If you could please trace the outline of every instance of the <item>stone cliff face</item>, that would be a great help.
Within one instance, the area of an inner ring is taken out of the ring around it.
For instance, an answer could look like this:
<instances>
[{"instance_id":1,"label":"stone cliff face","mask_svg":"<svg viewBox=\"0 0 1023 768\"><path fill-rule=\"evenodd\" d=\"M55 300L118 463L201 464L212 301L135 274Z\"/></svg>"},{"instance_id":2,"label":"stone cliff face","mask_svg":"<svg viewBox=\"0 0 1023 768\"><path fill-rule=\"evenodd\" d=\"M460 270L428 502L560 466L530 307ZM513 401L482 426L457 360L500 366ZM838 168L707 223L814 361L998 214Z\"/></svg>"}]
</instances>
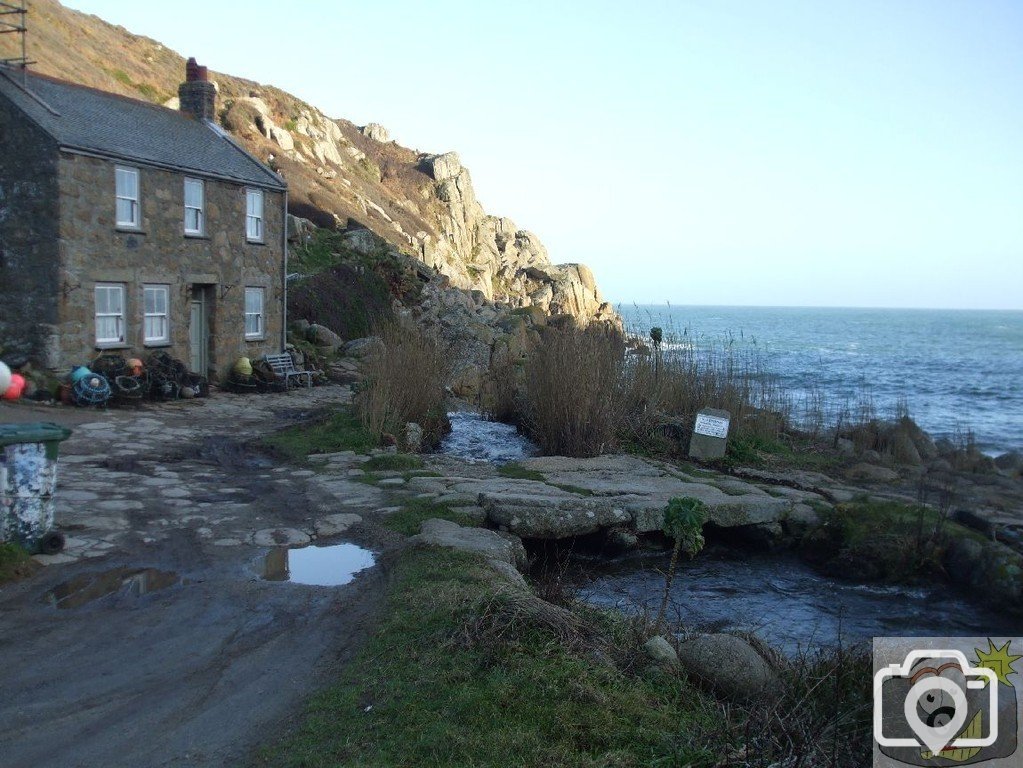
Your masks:
<instances>
[{"instance_id":1,"label":"stone cliff face","mask_svg":"<svg viewBox=\"0 0 1023 768\"><path fill-rule=\"evenodd\" d=\"M486 298L518 307L538 306L547 315L572 315L580 324L592 321L621 322L610 304L604 302L589 269L580 264L553 265L539 238L506 218L488 215L476 198L469 173L455 153L425 154L391 142L387 129L375 123L360 127L342 119L331 119L312 106L279 89L223 74L210 72L218 90L218 121L249 150L281 173L290 185L290 212L324 226L355 231L363 227L447 277L453 287L481 292ZM176 91L185 60L156 41L129 33L98 18L67 9L54 0L30 0L33 30L29 38L29 54L40 72L177 108ZM0 36L0 58L13 54L14 35Z\"/></svg>"}]
</instances>

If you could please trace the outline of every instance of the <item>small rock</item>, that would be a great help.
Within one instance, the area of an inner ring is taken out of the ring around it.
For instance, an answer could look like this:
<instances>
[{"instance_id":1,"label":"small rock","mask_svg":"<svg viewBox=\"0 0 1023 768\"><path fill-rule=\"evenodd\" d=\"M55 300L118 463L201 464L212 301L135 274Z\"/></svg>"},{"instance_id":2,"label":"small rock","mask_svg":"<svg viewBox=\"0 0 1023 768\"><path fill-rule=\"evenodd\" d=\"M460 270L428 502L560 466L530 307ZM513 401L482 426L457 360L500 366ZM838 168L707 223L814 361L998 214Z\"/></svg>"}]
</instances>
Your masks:
<instances>
[{"instance_id":1,"label":"small rock","mask_svg":"<svg viewBox=\"0 0 1023 768\"><path fill-rule=\"evenodd\" d=\"M412 422L407 422L405 426L404 435L404 446L407 451L414 453L419 453L422 447L423 433L423 428L418 423Z\"/></svg>"},{"instance_id":2,"label":"small rock","mask_svg":"<svg viewBox=\"0 0 1023 768\"><path fill-rule=\"evenodd\" d=\"M383 349L383 343L379 337L372 336L352 340L343 345L343 351L345 355L361 359L372 353Z\"/></svg>"},{"instance_id":3,"label":"small rock","mask_svg":"<svg viewBox=\"0 0 1023 768\"><path fill-rule=\"evenodd\" d=\"M679 667L679 657L676 651L672 646L663 636L658 635L651 638L644 643L643 649L651 659L658 663L671 667Z\"/></svg>"}]
</instances>

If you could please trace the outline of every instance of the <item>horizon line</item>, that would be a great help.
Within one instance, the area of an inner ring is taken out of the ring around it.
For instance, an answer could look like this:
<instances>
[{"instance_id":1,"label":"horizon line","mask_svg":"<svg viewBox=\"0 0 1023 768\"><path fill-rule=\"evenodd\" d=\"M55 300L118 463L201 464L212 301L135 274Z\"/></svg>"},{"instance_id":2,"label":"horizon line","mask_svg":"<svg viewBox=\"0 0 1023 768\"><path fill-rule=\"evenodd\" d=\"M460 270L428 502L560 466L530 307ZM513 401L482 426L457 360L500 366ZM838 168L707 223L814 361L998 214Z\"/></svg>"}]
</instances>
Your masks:
<instances>
[{"instance_id":1,"label":"horizon line","mask_svg":"<svg viewBox=\"0 0 1023 768\"><path fill-rule=\"evenodd\" d=\"M1008 312L1023 313L1023 307L1018 308L998 307L958 307L918 306L906 307L873 305L875 306L855 305L828 305L794 304L790 305L776 304L736 304L702 303L678 303L669 301L657 302L640 302L634 301L611 301L610 303L617 308L629 306L644 307L703 308L742 309L824 309L847 310L887 310L910 311L952 311L975 312Z\"/></svg>"}]
</instances>

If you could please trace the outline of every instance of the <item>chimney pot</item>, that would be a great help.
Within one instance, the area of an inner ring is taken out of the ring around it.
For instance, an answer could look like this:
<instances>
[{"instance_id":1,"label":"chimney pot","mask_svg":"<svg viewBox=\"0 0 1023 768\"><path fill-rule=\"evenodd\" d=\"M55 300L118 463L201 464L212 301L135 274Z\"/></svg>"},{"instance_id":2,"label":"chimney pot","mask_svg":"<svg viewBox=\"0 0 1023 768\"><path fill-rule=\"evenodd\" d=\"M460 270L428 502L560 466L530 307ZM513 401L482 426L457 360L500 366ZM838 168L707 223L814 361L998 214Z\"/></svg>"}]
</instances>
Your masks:
<instances>
[{"instance_id":1,"label":"chimney pot","mask_svg":"<svg viewBox=\"0 0 1023 768\"><path fill-rule=\"evenodd\" d=\"M186 61L185 81L179 87L180 110L197 118L210 121L215 120L216 90L214 84L209 82L207 67L199 65L193 56Z\"/></svg>"}]
</instances>

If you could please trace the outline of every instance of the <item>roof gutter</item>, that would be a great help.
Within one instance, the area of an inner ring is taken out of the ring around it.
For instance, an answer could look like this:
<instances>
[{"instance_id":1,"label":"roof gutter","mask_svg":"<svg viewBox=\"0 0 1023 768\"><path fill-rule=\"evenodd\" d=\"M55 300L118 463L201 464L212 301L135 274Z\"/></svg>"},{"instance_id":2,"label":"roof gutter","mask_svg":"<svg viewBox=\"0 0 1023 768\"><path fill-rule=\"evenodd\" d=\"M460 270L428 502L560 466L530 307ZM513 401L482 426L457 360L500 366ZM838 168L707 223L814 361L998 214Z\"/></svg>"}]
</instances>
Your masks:
<instances>
[{"instance_id":1,"label":"roof gutter","mask_svg":"<svg viewBox=\"0 0 1023 768\"><path fill-rule=\"evenodd\" d=\"M244 179L223 174L213 173L184 166L163 163L130 156L107 153L71 145L62 144L57 148L61 151L73 154L101 159L125 162L141 166L186 173L199 177L219 180L242 185L271 190L277 192L287 192L287 186L270 182L256 182L250 179Z\"/></svg>"}]
</instances>

